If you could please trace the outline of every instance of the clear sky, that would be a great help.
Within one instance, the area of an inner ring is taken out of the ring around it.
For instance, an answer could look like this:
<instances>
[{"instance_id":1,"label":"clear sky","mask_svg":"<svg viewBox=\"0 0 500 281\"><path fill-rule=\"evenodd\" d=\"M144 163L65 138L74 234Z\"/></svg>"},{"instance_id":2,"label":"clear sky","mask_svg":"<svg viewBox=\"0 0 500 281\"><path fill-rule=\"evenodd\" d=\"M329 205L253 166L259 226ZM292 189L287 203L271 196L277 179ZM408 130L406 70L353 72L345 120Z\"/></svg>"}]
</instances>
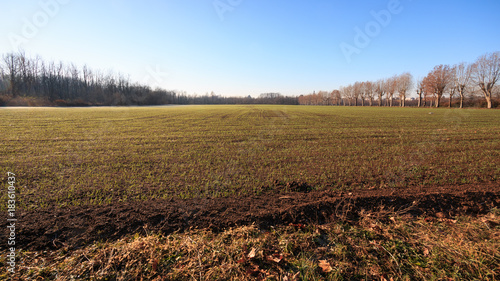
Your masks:
<instances>
[{"instance_id":1,"label":"clear sky","mask_svg":"<svg viewBox=\"0 0 500 281\"><path fill-rule=\"evenodd\" d=\"M46 0L28 1L0 0L0 54L15 51L21 47L29 56L39 55L45 59L88 66L106 72L110 70L130 75L131 80L171 90L179 90L198 95L213 91L218 95L231 96L256 95L266 92L279 92L286 95L306 94L321 90L332 90L356 81L376 80L409 71L416 78L425 76L435 65L474 61L479 55L500 50L500 0L471 1L383 0L366 1L356 0L169 0L122 1L116 0Z\"/></svg>"}]
</instances>

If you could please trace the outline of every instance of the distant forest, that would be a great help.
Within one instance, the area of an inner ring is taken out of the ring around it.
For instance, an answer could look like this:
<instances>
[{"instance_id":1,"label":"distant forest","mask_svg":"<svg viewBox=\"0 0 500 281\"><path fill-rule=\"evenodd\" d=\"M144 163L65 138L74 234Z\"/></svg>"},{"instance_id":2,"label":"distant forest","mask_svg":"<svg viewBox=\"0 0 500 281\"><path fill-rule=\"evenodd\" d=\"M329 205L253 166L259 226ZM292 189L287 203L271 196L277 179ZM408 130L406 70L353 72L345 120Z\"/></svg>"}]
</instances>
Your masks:
<instances>
[{"instance_id":1,"label":"distant forest","mask_svg":"<svg viewBox=\"0 0 500 281\"><path fill-rule=\"evenodd\" d=\"M375 81L356 82L332 91L320 91L295 97L285 96L279 93L264 93L255 98L250 96L244 97L223 97L213 93L202 95L188 95L184 92L172 91L159 88L153 89L149 86L134 82L120 74L102 72L93 70L86 66L79 68L73 64L67 65L62 63L46 62L38 56L30 58L22 51L3 55L0 61L0 106L118 106L141 105L196 104L260 104L311 105L364 106L414 106L418 107L447 105L449 107L481 107L494 108L500 106L500 91L498 83L500 76L500 52L480 56L475 63L461 63L453 66L445 65L438 65L425 77L414 82L413 76L408 72ZM417 98L408 98L412 90L416 90Z\"/></svg>"},{"instance_id":2,"label":"distant forest","mask_svg":"<svg viewBox=\"0 0 500 281\"><path fill-rule=\"evenodd\" d=\"M298 98L284 96L279 93L264 93L255 98L250 96L244 97L226 97L218 96L213 93L202 95L188 95L183 92L171 91L159 88L153 89L149 86L134 82L120 74L110 73L104 74L100 71L93 70L86 66L79 68L73 64L66 65L61 62L46 62L38 56L31 58L27 57L24 52L4 54L0 63L0 106L113 106L146 105L191 104L281 104L294 105L298 104Z\"/></svg>"}]
</instances>

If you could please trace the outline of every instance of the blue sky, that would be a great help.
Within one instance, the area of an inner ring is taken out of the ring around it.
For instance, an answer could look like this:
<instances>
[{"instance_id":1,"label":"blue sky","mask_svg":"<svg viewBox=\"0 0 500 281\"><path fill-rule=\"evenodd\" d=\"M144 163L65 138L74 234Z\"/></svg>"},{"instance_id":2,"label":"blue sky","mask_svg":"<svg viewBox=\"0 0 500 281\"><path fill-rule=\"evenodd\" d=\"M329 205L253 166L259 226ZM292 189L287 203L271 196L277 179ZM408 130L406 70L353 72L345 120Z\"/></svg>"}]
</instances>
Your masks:
<instances>
[{"instance_id":1,"label":"blue sky","mask_svg":"<svg viewBox=\"0 0 500 281\"><path fill-rule=\"evenodd\" d=\"M266 92L279 92L286 95L299 95L321 90L332 90L356 81L376 80L409 71L416 78L425 76L435 65L474 61L479 55L500 50L500 0L473 1L381 0L370 1L228 0L166 0L162 1L74 0L49 0L27 1L0 0L0 54L15 51L20 47L29 55L39 55L45 59L85 65L106 72L110 70L128 75L134 81L199 95L214 91L217 95L232 96L256 95ZM347 56L340 46L351 46L357 51ZM381 15L378 22L374 13ZM364 35L359 35L355 30L361 30Z\"/></svg>"}]
</instances>

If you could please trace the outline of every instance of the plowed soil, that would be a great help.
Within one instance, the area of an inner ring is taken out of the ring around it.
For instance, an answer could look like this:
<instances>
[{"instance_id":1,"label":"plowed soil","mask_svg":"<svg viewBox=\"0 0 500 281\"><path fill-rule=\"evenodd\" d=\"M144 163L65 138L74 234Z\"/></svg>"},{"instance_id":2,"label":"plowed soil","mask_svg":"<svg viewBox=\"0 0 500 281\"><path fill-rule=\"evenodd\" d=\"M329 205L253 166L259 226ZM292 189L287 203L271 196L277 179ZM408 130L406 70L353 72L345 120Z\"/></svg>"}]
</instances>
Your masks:
<instances>
[{"instance_id":1,"label":"plowed soil","mask_svg":"<svg viewBox=\"0 0 500 281\"><path fill-rule=\"evenodd\" d=\"M489 183L479 185L443 186L430 188L357 190L341 192L310 192L306 189L298 188L298 192L284 193L276 193L270 192L259 196L176 200L156 200L122 203L103 206L85 206L65 208L50 208L29 212L19 211L17 215L16 241L17 247L26 250L46 250L66 247L70 249L80 247L99 240L112 240L136 233L142 234L160 232L167 234L192 228L207 228L216 231L235 226L255 224L264 230L274 225L291 224L322 224L337 220L357 220L361 214L381 217L395 212L400 215L434 217L455 217L459 215L476 215L488 212L495 207L500 208L500 183ZM2 236L7 237L7 223L4 219L0 224ZM0 248L5 249L7 243L1 243Z\"/></svg>"}]
</instances>

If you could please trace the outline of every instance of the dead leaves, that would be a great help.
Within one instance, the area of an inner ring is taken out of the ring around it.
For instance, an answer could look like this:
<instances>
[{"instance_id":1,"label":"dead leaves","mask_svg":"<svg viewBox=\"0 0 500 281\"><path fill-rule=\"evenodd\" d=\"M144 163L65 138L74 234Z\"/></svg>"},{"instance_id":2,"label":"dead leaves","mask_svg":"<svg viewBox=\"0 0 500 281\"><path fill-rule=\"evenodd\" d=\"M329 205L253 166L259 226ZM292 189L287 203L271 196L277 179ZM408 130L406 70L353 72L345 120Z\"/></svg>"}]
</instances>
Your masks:
<instances>
[{"instance_id":1,"label":"dead leaves","mask_svg":"<svg viewBox=\"0 0 500 281\"><path fill-rule=\"evenodd\" d=\"M245 267L245 273L249 276L256 277L261 280L272 278L282 277L282 280L291 280L289 281L297 280L298 273L294 274L288 273L283 267L287 266L284 255L278 251L271 252L271 250L260 250L255 247L251 247L250 251L245 245L243 248L243 257L236 262Z\"/></svg>"},{"instance_id":2,"label":"dead leaves","mask_svg":"<svg viewBox=\"0 0 500 281\"><path fill-rule=\"evenodd\" d=\"M425 257L429 257L430 256L430 252L428 248L424 248L423 253Z\"/></svg>"},{"instance_id":3,"label":"dead leaves","mask_svg":"<svg viewBox=\"0 0 500 281\"><path fill-rule=\"evenodd\" d=\"M256 253L256 249L254 248L253 247L248 255L248 258L251 259L255 257Z\"/></svg>"},{"instance_id":4,"label":"dead leaves","mask_svg":"<svg viewBox=\"0 0 500 281\"><path fill-rule=\"evenodd\" d=\"M319 260L319 267L321 268L322 272L327 273L331 272L332 270L333 272L333 269L330 264L327 260Z\"/></svg>"},{"instance_id":5,"label":"dead leaves","mask_svg":"<svg viewBox=\"0 0 500 281\"><path fill-rule=\"evenodd\" d=\"M259 251L254 247L252 247L248 253L243 256L244 257L236 262L241 263L242 263L253 260L259 261L257 260L263 260L263 258L267 261L275 263L279 263L284 259L284 255L280 253L276 252L271 254L265 254L263 250ZM244 252L248 251L247 250L245 246L244 248Z\"/></svg>"},{"instance_id":6,"label":"dead leaves","mask_svg":"<svg viewBox=\"0 0 500 281\"><path fill-rule=\"evenodd\" d=\"M283 259L283 255L282 254L274 253L276 254L266 256L266 259L269 261L277 263L281 263L279 262Z\"/></svg>"}]
</instances>

